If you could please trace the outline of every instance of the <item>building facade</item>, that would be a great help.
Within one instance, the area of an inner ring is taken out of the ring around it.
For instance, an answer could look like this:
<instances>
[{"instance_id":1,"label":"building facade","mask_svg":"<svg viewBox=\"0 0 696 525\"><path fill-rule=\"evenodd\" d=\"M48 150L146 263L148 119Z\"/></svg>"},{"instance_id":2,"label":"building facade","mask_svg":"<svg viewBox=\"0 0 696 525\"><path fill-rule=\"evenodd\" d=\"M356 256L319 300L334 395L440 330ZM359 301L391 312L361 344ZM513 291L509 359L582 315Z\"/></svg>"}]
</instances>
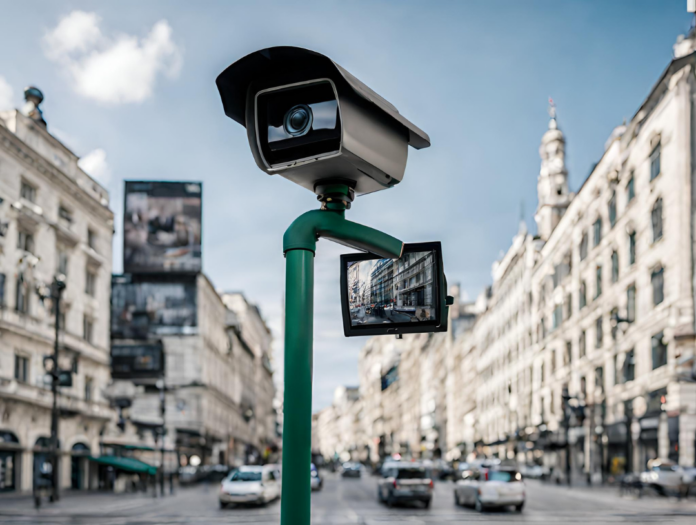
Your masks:
<instances>
[{"instance_id":1,"label":"building facade","mask_svg":"<svg viewBox=\"0 0 696 525\"><path fill-rule=\"evenodd\" d=\"M50 283L56 275L64 275L66 284L60 311L60 370L71 370L72 386L59 387L59 481L61 487L82 489L90 487L91 477L86 457L99 451L100 436L107 431L116 416L102 392L110 380L109 345L109 307L113 214L108 207L108 192L78 167L78 157L49 133L39 107L43 96L35 87L25 90L27 104L22 111L0 112L0 491L30 491L49 457L52 397L50 381L47 377L46 361L53 353L55 334L53 306L49 298L41 302L37 288Z\"/></svg>"}]
</instances>

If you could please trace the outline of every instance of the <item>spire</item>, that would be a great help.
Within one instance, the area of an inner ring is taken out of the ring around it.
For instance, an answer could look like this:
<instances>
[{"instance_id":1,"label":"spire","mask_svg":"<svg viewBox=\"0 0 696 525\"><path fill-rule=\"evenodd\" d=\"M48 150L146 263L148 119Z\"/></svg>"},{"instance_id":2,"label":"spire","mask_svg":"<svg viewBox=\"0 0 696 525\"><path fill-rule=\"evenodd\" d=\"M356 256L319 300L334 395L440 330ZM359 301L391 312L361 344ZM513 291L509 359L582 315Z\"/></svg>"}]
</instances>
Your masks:
<instances>
[{"instance_id":1,"label":"spire","mask_svg":"<svg viewBox=\"0 0 696 525\"><path fill-rule=\"evenodd\" d=\"M556 118L556 107L553 99L549 96L549 104L548 113L550 117L548 128L552 130L558 129Z\"/></svg>"}]
</instances>

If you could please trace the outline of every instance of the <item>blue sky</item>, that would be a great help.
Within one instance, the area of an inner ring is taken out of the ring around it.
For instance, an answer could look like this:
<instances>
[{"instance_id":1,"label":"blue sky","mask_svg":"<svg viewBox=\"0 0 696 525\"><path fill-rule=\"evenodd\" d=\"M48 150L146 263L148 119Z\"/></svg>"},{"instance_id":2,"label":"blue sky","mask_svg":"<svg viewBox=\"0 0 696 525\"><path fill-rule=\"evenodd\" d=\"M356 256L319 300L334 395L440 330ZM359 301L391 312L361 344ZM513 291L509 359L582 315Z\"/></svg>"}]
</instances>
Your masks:
<instances>
[{"instance_id":1,"label":"blue sky","mask_svg":"<svg viewBox=\"0 0 696 525\"><path fill-rule=\"evenodd\" d=\"M204 270L219 289L243 291L250 301L258 303L277 337L275 363L282 368L281 312L284 271L281 234L298 214L318 206L313 194L281 178L267 176L257 169L249 152L244 128L224 116L213 80L227 65L249 52L275 45L297 45L327 54L399 108L400 112L431 135L432 148L411 152L404 181L394 189L357 199L347 216L411 242L442 240L447 276L473 298L490 280L490 264L506 249L517 228L521 201L530 225L536 204L539 141L547 126L547 99L555 98L559 124L566 135L571 190L577 189L603 151L603 144L614 127L632 116L670 59L677 35L687 31L691 19L684 0L508 1L236 2L28 1L0 3L4 22L0 37L0 103L20 105L22 88L31 83L45 91L44 114L50 129L78 154L89 158L85 165L110 188L114 210L121 211L123 179L203 180L204 186ZM346 249L323 241L316 257L315 374L315 409L329 404L336 385L357 383L357 356L364 338L343 338L339 304L338 255ZM121 271L120 223L114 243L114 271ZM66 16L73 25L59 25Z\"/></svg>"}]
</instances>

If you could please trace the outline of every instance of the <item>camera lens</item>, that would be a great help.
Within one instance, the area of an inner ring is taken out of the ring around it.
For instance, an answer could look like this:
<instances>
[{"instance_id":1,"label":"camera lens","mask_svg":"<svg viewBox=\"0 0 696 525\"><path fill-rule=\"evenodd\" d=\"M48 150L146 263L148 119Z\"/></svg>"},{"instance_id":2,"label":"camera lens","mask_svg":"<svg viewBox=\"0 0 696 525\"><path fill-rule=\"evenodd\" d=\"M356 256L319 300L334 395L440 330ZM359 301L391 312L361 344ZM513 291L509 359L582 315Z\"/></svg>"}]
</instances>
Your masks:
<instances>
[{"instance_id":1,"label":"camera lens","mask_svg":"<svg viewBox=\"0 0 696 525\"><path fill-rule=\"evenodd\" d=\"M301 104L293 107L286 113L284 120L284 129L286 133L294 137L305 135L311 128L313 118L311 109L307 105Z\"/></svg>"}]
</instances>

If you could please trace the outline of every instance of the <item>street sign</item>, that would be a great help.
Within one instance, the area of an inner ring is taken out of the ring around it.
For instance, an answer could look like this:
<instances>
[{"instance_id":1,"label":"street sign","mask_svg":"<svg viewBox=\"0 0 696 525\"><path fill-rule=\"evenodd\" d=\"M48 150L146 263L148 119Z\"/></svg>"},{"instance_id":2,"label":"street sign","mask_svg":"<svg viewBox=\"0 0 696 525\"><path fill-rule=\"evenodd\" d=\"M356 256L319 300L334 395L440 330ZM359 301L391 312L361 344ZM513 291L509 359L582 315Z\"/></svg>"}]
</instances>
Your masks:
<instances>
[{"instance_id":1,"label":"street sign","mask_svg":"<svg viewBox=\"0 0 696 525\"><path fill-rule=\"evenodd\" d=\"M58 385L62 387L73 387L73 377L72 370L60 370L58 374Z\"/></svg>"}]
</instances>

